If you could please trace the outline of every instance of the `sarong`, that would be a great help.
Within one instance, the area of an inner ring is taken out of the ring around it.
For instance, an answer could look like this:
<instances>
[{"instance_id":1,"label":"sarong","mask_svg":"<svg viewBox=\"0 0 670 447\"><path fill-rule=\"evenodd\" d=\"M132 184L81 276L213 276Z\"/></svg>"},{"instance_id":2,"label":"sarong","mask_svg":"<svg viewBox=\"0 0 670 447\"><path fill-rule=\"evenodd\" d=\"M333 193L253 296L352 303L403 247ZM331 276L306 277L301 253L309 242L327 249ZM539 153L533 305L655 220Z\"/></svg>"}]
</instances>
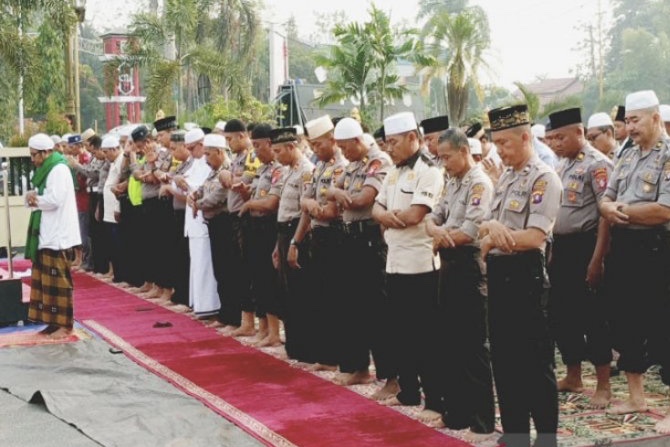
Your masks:
<instances>
[{"instance_id":1,"label":"sarong","mask_svg":"<svg viewBox=\"0 0 670 447\"><path fill-rule=\"evenodd\" d=\"M74 256L73 249L60 250L40 249L37 254L37 261L32 264L31 291L28 319L30 320L72 329L74 320L73 315L73 284L70 269Z\"/></svg>"}]
</instances>

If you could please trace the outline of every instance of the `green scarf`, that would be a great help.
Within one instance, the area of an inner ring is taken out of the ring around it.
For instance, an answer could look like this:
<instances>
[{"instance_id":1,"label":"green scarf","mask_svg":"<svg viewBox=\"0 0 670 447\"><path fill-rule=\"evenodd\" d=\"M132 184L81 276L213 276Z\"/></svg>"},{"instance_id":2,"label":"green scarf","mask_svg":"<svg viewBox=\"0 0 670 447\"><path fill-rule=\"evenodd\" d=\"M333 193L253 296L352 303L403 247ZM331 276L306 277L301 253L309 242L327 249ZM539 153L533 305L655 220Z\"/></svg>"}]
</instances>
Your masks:
<instances>
[{"instance_id":1,"label":"green scarf","mask_svg":"<svg viewBox=\"0 0 670 447\"><path fill-rule=\"evenodd\" d=\"M54 167L59 164L67 164L67 161L61 153L53 151L50 156L46 158L41 166L35 170L33 177L31 181L37 190L38 195L42 195L46 185L46 181L49 174ZM38 209L31 212L28 228L28 232L25 250L25 257L32 259L33 262L36 262L37 256L37 250L39 242L40 228L42 211Z\"/></svg>"}]
</instances>

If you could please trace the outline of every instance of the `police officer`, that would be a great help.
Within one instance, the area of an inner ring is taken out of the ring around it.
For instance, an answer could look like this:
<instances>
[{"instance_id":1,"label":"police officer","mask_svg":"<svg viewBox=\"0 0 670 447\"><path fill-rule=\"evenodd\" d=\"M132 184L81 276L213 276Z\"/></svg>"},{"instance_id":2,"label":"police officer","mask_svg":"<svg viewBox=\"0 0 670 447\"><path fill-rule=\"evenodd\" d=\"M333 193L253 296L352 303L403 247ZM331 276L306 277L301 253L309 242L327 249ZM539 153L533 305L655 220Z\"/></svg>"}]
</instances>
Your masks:
<instances>
[{"instance_id":1,"label":"police officer","mask_svg":"<svg viewBox=\"0 0 670 447\"><path fill-rule=\"evenodd\" d=\"M360 124L351 118L345 118L338 123L335 129L335 137L349 163L343 174L329 191L329 198L337 203L342 209L342 223L338 225L344 257L336 268L336 277L346 280L346 286L340 291L338 300L344 311L340 313L341 325L345 329L340 332L340 373L335 379L336 383L347 385L365 383L370 380L369 368L371 352L374 359L377 380L386 380L385 386L373 394L373 399L382 400L398 393L397 370L390 333L397 329L390 324L389 319L391 315L385 289L385 267L387 248L379 225L372 217L372 208L391 164L390 156L379 149L370 135L364 134Z\"/></svg>"},{"instance_id":2,"label":"police officer","mask_svg":"<svg viewBox=\"0 0 670 447\"><path fill-rule=\"evenodd\" d=\"M545 312L544 287L546 283L545 260L545 247L559 210L561 195L560 180L552 168L542 162L534 151L527 105L519 105L491 110L489 114L493 141L504 164L507 168L498 181L488 219L480 226L481 252L487 264L488 284L489 326L493 369L503 429L505 433L503 443L509 446L530 446L530 417L534 422L538 435L536 446L555 446L558 420L558 405L556 381L553 368L553 345Z\"/></svg>"},{"instance_id":3,"label":"police officer","mask_svg":"<svg viewBox=\"0 0 670 447\"><path fill-rule=\"evenodd\" d=\"M249 162L249 156L254 153L245 124L240 119L232 119L226 122L224 134L233 155L230 170L221 171L220 179L223 185L228 191L228 210L231 228L224 270L225 279L223 284L225 296L221 304L227 307L221 311L230 315L229 325L237 327L230 333L235 336L250 336L255 334L254 312L255 308L251 295L250 267L243 251L246 219L238 215L245 201L249 199L251 192L250 186L255 176L256 165L251 166Z\"/></svg>"},{"instance_id":4,"label":"police officer","mask_svg":"<svg viewBox=\"0 0 670 447\"><path fill-rule=\"evenodd\" d=\"M240 209L239 215L251 214L249 237L245 239L251 271L251 285L258 312L267 315L259 321L259 331L255 345L259 347L277 346L281 344L280 330L281 305L277 292L278 278L272 263L272 253L277 241L277 213L279 202L281 179L287 169L276 161L270 139L272 128L269 124L258 124L252 130L251 139L256 155L263 164L258 169L252 184L253 195Z\"/></svg>"},{"instance_id":5,"label":"police officer","mask_svg":"<svg viewBox=\"0 0 670 447\"><path fill-rule=\"evenodd\" d=\"M446 426L453 429L469 428L470 442L494 432L494 407L492 378L489 352L485 345L486 339L486 318L483 274L478 239L479 227L489 209L493 192L492 182L480 165L476 164L470 152L470 143L465 133L456 129L449 129L440 135L438 142L438 154L449 176L442 198L431 214L427 229L441 258L440 298L443 309L442 325L445 329L443 354L449 359L449 366L445 381L445 413L443 419Z\"/></svg>"},{"instance_id":6,"label":"police officer","mask_svg":"<svg viewBox=\"0 0 670 447\"><path fill-rule=\"evenodd\" d=\"M225 328L239 322L240 314L226 312L229 307L225 305L226 296L225 282L226 278L224 270L226 267L225 262L230 250L229 244L231 229L230 215L227 211L228 190L222 186L219 177L221 171L230 167L230 162L226 154L227 143L225 137L215 134L207 134L203 140L206 161L212 170L201 187L189 199L188 205L192 208L194 215L201 210L207 223L211 253L212 265L217 284L217 290L219 297L220 305L217 322L211 326Z\"/></svg>"},{"instance_id":7,"label":"police officer","mask_svg":"<svg viewBox=\"0 0 670 447\"><path fill-rule=\"evenodd\" d=\"M277 216L277 242L272 254L273 263L280 276L280 295L283 302L283 317L286 339L285 349L288 357L306 363L316 363L318 354L313 351L313 345L309 339L309 314L305 315L304 310L305 301L312 298L307 279L302 268L309 268L308 235L303 239L294 238L302 212L300 201L301 195L307 185L311 182L314 166L302 153L297 145L296 128L286 128L272 129L271 140L276 160L287 167L287 171L280 181L280 198Z\"/></svg>"},{"instance_id":8,"label":"police officer","mask_svg":"<svg viewBox=\"0 0 670 447\"><path fill-rule=\"evenodd\" d=\"M439 257L433 253L432 239L426 232L426 221L437 202L444 183L442 172L420 150L420 138L413 112L404 112L385 118L384 125L388 152L395 165L386 177L373 209L373 218L386 228L384 236L388 246L386 269L389 299L393 314L392 320L398 334L395 340L401 392L383 402L389 405L419 405L421 401L419 379L426 397L425 408L419 416L422 421L432 425L440 425L443 408L441 384L442 374L440 365L436 363L439 338L437 331Z\"/></svg>"},{"instance_id":9,"label":"police officer","mask_svg":"<svg viewBox=\"0 0 670 447\"><path fill-rule=\"evenodd\" d=\"M420 126L423 130L424 140L432 161L437 165L440 166L438 152L438 140L442 132L449 128L449 123L448 116L445 115L426 119L420 122Z\"/></svg>"},{"instance_id":10,"label":"police officer","mask_svg":"<svg viewBox=\"0 0 670 447\"><path fill-rule=\"evenodd\" d=\"M630 148L635 145L634 141L629 135L625 119L626 109L623 105L613 106L611 116L614 126L615 138L619 145L615 155L616 159L622 158L622 155Z\"/></svg>"},{"instance_id":11,"label":"police officer","mask_svg":"<svg viewBox=\"0 0 670 447\"><path fill-rule=\"evenodd\" d=\"M550 298L550 319L555 339L567 369L567 376L558 382L558 390L581 393L583 389L581 374L581 362L588 360L595 366L598 381L596 391L589 403L595 408L605 408L611 396L609 379L612 356L610 339L608 331L606 306L600 286L603 273L604 256L609 242L609 226L606 220L600 218L598 203L606 189L612 168L610 159L588 144L584 137L580 108L571 108L549 114L555 144L554 149L561 160L557 172L562 181L563 191L561 205L554 229L554 236L549 274L552 286Z\"/></svg>"},{"instance_id":12,"label":"police officer","mask_svg":"<svg viewBox=\"0 0 670 447\"><path fill-rule=\"evenodd\" d=\"M337 352L339 333L338 329L340 317L336 313L341 309L333 273L341 260L342 253L335 224L341 221L340 211L333 201L328 201L327 193L331 186L342 174L347 163L337 145L334 135L334 126L330 117L325 115L305 123L305 128L312 148L318 159L312 178L306 185L301 197L302 215L294 236L298 240L302 240L307 232L310 232L310 270L306 272L309 279L312 298L303 304L304 311L313 315L309 320L312 324L310 340L313 344L313 350L318 353L314 370L336 370L341 355Z\"/></svg>"},{"instance_id":13,"label":"police officer","mask_svg":"<svg viewBox=\"0 0 670 447\"><path fill-rule=\"evenodd\" d=\"M586 138L590 144L610 159L613 159L617 148L617 143L614 137L614 125L609 115L605 113L602 112L591 115L588 120Z\"/></svg>"},{"instance_id":14,"label":"police officer","mask_svg":"<svg viewBox=\"0 0 670 447\"><path fill-rule=\"evenodd\" d=\"M610 409L612 413L621 414L647 411L643 386L644 373L650 364L662 365L661 377L665 385L670 384L670 350L668 328L670 305L668 301L670 254L669 236L670 222L670 142L662 129L658 99L653 91L640 91L628 95L626 99L626 127L636 144L623 154L614 171L600 206L601 215L612 224L610 250L606 264L606 278L608 297L613 309L612 324L615 348L621 355L618 362L619 369L626 371L630 399ZM670 415L655 426L660 433L670 433Z\"/></svg>"}]
</instances>

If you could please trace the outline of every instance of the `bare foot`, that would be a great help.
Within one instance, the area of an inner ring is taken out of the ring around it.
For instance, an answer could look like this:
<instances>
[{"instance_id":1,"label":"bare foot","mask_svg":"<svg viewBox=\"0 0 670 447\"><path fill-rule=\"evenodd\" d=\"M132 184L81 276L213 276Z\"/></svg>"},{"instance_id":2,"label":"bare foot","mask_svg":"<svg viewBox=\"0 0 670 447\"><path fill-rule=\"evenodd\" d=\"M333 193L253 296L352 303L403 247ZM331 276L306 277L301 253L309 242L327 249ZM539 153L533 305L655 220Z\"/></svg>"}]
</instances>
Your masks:
<instances>
[{"instance_id":1,"label":"bare foot","mask_svg":"<svg viewBox=\"0 0 670 447\"><path fill-rule=\"evenodd\" d=\"M400 390L399 385L397 379L388 379L383 387L381 388L372 395L372 399L380 401L384 400L390 397L395 397Z\"/></svg>"},{"instance_id":2,"label":"bare foot","mask_svg":"<svg viewBox=\"0 0 670 447\"><path fill-rule=\"evenodd\" d=\"M337 371L337 366L332 365L328 365L319 363L314 363L316 364L311 365L309 369L311 371L315 371L313 372L320 371Z\"/></svg>"},{"instance_id":3,"label":"bare foot","mask_svg":"<svg viewBox=\"0 0 670 447\"><path fill-rule=\"evenodd\" d=\"M170 309L178 313L187 313L191 311L191 310L188 306L181 304L177 304L172 306L171 305Z\"/></svg>"},{"instance_id":4,"label":"bare foot","mask_svg":"<svg viewBox=\"0 0 670 447\"><path fill-rule=\"evenodd\" d=\"M667 414L666 414L665 418L660 421L656 423L654 428L658 433L665 434L670 434L670 411L669 409Z\"/></svg>"},{"instance_id":5,"label":"bare foot","mask_svg":"<svg viewBox=\"0 0 670 447\"><path fill-rule=\"evenodd\" d=\"M334 382L340 385L347 386L355 385L360 384L366 384L371 383L372 379L368 371L359 371L352 373L340 373L334 378Z\"/></svg>"},{"instance_id":6,"label":"bare foot","mask_svg":"<svg viewBox=\"0 0 670 447\"><path fill-rule=\"evenodd\" d=\"M206 327L218 329L219 328L225 328L226 326L221 322L217 320L210 320L209 322L205 323L205 325Z\"/></svg>"},{"instance_id":7,"label":"bare foot","mask_svg":"<svg viewBox=\"0 0 670 447\"><path fill-rule=\"evenodd\" d=\"M219 328L221 329L216 329L223 335L228 336L232 335L233 332L239 328L236 326L228 325L224 325ZM218 327L220 326L215 326Z\"/></svg>"},{"instance_id":8,"label":"bare foot","mask_svg":"<svg viewBox=\"0 0 670 447\"><path fill-rule=\"evenodd\" d=\"M558 381L557 386L559 392L563 392L582 393L583 391L583 384L581 380L582 379L576 380L571 379L567 377Z\"/></svg>"},{"instance_id":9,"label":"bare foot","mask_svg":"<svg viewBox=\"0 0 670 447\"><path fill-rule=\"evenodd\" d=\"M403 405L398 399L395 395L393 396L387 397L386 399L380 400L381 405L392 406L401 406Z\"/></svg>"},{"instance_id":10,"label":"bare foot","mask_svg":"<svg viewBox=\"0 0 670 447\"><path fill-rule=\"evenodd\" d=\"M259 330L256 335L256 338L255 343L259 343L269 336L269 332L267 331Z\"/></svg>"},{"instance_id":11,"label":"bare foot","mask_svg":"<svg viewBox=\"0 0 670 447\"><path fill-rule=\"evenodd\" d=\"M594 394L589 401L588 407L594 409L602 409L607 407L610 401L612 394L610 390L596 390Z\"/></svg>"},{"instance_id":12,"label":"bare foot","mask_svg":"<svg viewBox=\"0 0 670 447\"><path fill-rule=\"evenodd\" d=\"M463 440L471 444L476 444L487 440L494 436L496 432L488 433L478 433L471 431L473 430L468 429L464 435Z\"/></svg>"},{"instance_id":13,"label":"bare foot","mask_svg":"<svg viewBox=\"0 0 670 447\"><path fill-rule=\"evenodd\" d=\"M606 413L621 415L633 413L643 412L647 411L647 407L646 402L640 402L628 400L624 402L614 406L608 409Z\"/></svg>"},{"instance_id":14,"label":"bare foot","mask_svg":"<svg viewBox=\"0 0 670 447\"><path fill-rule=\"evenodd\" d=\"M170 301L174 292L173 291L172 289L163 289L163 291L161 295L161 299L162 299L165 301Z\"/></svg>"},{"instance_id":15,"label":"bare foot","mask_svg":"<svg viewBox=\"0 0 670 447\"><path fill-rule=\"evenodd\" d=\"M72 330L61 327L60 326L57 330L47 336L48 338L53 339L61 339L66 338L72 334Z\"/></svg>"},{"instance_id":16,"label":"bare foot","mask_svg":"<svg viewBox=\"0 0 670 447\"><path fill-rule=\"evenodd\" d=\"M162 294L162 290L158 287L154 287L154 288L147 292L143 294L140 294L140 296L146 299L149 299L160 298Z\"/></svg>"},{"instance_id":17,"label":"bare foot","mask_svg":"<svg viewBox=\"0 0 670 447\"><path fill-rule=\"evenodd\" d=\"M428 409L423 409L417 416L418 420L430 426L436 428L440 428L445 426L442 420L442 415L435 411Z\"/></svg>"},{"instance_id":18,"label":"bare foot","mask_svg":"<svg viewBox=\"0 0 670 447\"><path fill-rule=\"evenodd\" d=\"M268 336L258 342L255 346L260 348L263 347L272 347L279 346L283 343L279 337Z\"/></svg>"},{"instance_id":19,"label":"bare foot","mask_svg":"<svg viewBox=\"0 0 670 447\"><path fill-rule=\"evenodd\" d=\"M254 327L246 327L243 325L236 329L231 332L231 336L235 337L242 336L253 336L257 333Z\"/></svg>"},{"instance_id":20,"label":"bare foot","mask_svg":"<svg viewBox=\"0 0 670 447\"><path fill-rule=\"evenodd\" d=\"M138 288L138 292L141 293L145 293L151 291L154 286L149 283L145 283L140 287Z\"/></svg>"}]
</instances>

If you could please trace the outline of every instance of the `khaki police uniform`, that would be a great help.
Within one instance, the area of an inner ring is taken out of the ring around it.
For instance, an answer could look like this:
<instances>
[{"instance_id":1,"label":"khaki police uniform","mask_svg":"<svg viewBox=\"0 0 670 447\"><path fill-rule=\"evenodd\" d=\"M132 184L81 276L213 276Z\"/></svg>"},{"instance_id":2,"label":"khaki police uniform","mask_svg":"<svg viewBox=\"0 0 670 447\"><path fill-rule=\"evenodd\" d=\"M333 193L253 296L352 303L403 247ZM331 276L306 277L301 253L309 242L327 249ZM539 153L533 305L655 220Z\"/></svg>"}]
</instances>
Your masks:
<instances>
[{"instance_id":1,"label":"khaki police uniform","mask_svg":"<svg viewBox=\"0 0 670 447\"><path fill-rule=\"evenodd\" d=\"M633 373L644 373L650 364L662 364L661 376L665 384L670 384L670 336L668 332L670 313L668 294L670 286L670 222L662 225L650 226L636 224L612 227L610 251L606 261L605 275L608 297L613 308L611 323L615 348L621 355L618 361L619 369ZM670 208L670 139L664 136L652 149L643 153L637 145L627 150L619 160L609 182L605 196L614 201L631 205L656 203Z\"/></svg>"},{"instance_id":2,"label":"khaki police uniform","mask_svg":"<svg viewBox=\"0 0 670 447\"><path fill-rule=\"evenodd\" d=\"M224 287L226 297L225 302L228 308L220 310L225 314L230 315L230 322L235 326L239 326L242 312L254 312L257 308L252 298L250 277L252 268L245 252L245 237L248 238L249 229L248 224L248 216L239 217L238 213L246 201L240 192L229 189L227 203L231 229L228 238L224 269ZM245 149L234 155L230 169L235 182L240 182L250 186L253 181L257 170L256 158L252 150ZM258 317L263 317L262 312Z\"/></svg>"},{"instance_id":3,"label":"khaki police uniform","mask_svg":"<svg viewBox=\"0 0 670 447\"><path fill-rule=\"evenodd\" d=\"M398 329L390 324L391 317L385 289L385 268L387 248L379 224L372 219L372 205L364 209L344 209L342 213L342 222L338 224L343 255L342 260L336 268L336 276L342 284L339 290L338 300L343 310L340 314L341 326L348 329L339 332L340 340L340 372L351 373L368 371L371 353L374 360L377 380L397 379L397 364L395 360L395 347L391 341L391 334ZM334 186L347 191L352 198L368 187L373 188L377 193L381 191L384 180L392 165L390 157L386 153L371 148L363 159L349 164Z\"/></svg>"},{"instance_id":4,"label":"khaki police uniform","mask_svg":"<svg viewBox=\"0 0 670 447\"><path fill-rule=\"evenodd\" d=\"M312 218L310 223L311 229L309 244L310 261L307 276L312 295L311 299L303 304L305 315L312 314L308 321L312 324L311 335L307 338L313 347L309 349L317 353L316 361L321 364L334 366L339 364L341 355L338 350L340 321L339 314L342 310L335 285L339 280L334 275L343 255L336 225L342 218L338 216L331 220ZM340 150L336 148L334 156L331 160L318 162L310 182L306 184L301 199L314 199L321 207L328 204L327 193L330 188L343 174L348 162L342 155Z\"/></svg>"},{"instance_id":5,"label":"khaki police uniform","mask_svg":"<svg viewBox=\"0 0 670 447\"><path fill-rule=\"evenodd\" d=\"M454 429L470 428L475 433L493 433L495 420L492 377L489 352L485 344L487 335L486 330L485 282L478 240L479 227L489 211L493 194L492 181L479 165L475 165L461 178L452 177L447 183L440 201L431 216L435 223L448 230L458 230L473 239L470 244L439 250L441 260L440 283L440 301L443 308L442 319L444 330L443 354L448 359L447 372L445 379L445 410L444 421L447 427Z\"/></svg>"},{"instance_id":6,"label":"khaki police uniform","mask_svg":"<svg viewBox=\"0 0 670 447\"><path fill-rule=\"evenodd\" d=\"M225 273L226 258L230 250L229 242L231 230L231 220L228 211L228 190L222 186L219 180L219 175L221 171L230 167L228 159L218 170L212 170L208 177L196 193L196 205L198 209L202 210L203 216L207 223L214 276L217 281L217 290L221 306L219 307L218 320L225 325L238 325L241 317L239 312L235 313L230 312L229 298L226 294L224 282L226 278Z\"/></svg>"},{"instance_id":7,"label":"khaki police uniform","mask_svg":"<svg viewBox=\"0 0 670 447\"><path fill-rule=\"evenodd\" d=\"M587 270L595 249L600 218L598 205L606 189L612 166L611 160L587 143L574 159L562 158L557 170L562 181L563 191L561 205L554 229L554 239L549 274L552 287L550 294L550 318L553 334L566 365L579 365L582 361L589 360L596 366L609 364L612 358L610 337L608 331L606 298L602 291L590 290L585 281Z\"/></svg>"},{"instance_id":8,"label":"khaki police uniform","mask_svg":"<svg viewBox=\"0 0 670 447\"><path fill-rule=\"evenodd\" d=\"M250 211L250 236L246 239L251 269L251 283L253 295L256 302L256 314L264 314L268 313L275 316L281 316L281 307L277 291L277 274L272 262L272 255L277 239L277 214L257 211ZM257 170L252 185L253 194L250 200L261 200L273 195L279 197L281 192L279 187L281 179L287 169L276 161L260 166Z\"/></svg>"},{"instance_id":9,"label":"khaki police uniform","mask_svg":"<svg viewBox=\"0 0 670 447\"><path fill-rule=\"evenodd\" d=\"M394 315L393 324L403 329L402 334L395 339L398 355L399 382L401 391L396 398L405 405L418 405L421 400L419 378L426 397L425 408L443 413L442 390L443 372L435 353L439 348L437 331L439 257L433 253L432 239L426 232L427 216L417 225L400 229L386 229L384 234L388 247L386 268L389 300ZM377 203L389 211L407 209L414 205L426 206L431 212L436 205L442 191L444 182L442 172L421 151L417 151L413 156L390 171L377 198Z\"/></svg>"},{"instance_id":10,"label":"khaki police uniform","mask_svg":"<svg viewBox=\"0 0 670 447\"><path fill-rule=\"evenodd\" d=\"M171 298L174 303L188 306L189 302L190 256L188 239L185 235L185 224L186 202L173 197L174 247L173 253L174 265L173 273L174 275L174 293ZM186 174L193 164L194 158L190 156L188 159L178 164L170 174L170 179Z\"/></svg>"},{"instance_id":11,"label":"khaki police uniform","mask_svg":"<svg viewBox=\"0 0 670 447\"><path fill-rule=\"evenodd\" d=\"M317 356L309 339L310 333L310 315L304 313L305 303L312 297L306 273L309 268L309 237L297 244L299 251L298 261L302 269L292 269L288 264L287 259L288 249L300 219L301 213L300 199L302 194L309 186L312 179L314 165L302 154L296 166L291 166L277 184L280 192L280 200L277 218L277 245L280 258L280 295L283 302L283 309L282 314L286 336L286 342L285 347L289 358L310 363L316 362Z\"/></svg>"},{"instance_id":12,"label":"khaki police uniform","mask_svg":"<svg viewBox=\"0 0 670 447\"><path fill-rule=\"evenodd\" d=\"M515 445L530 445L530 418L532 418L539 434L538 445L555 445L558 420L557 386L553 366L553 345L546 316L545 290L546 278L544 250L532 250L507 254L495 248L487 257L489 325L493 369L502 423L505 434L505 442ZM550 235L559 211L561 196L561 183L555 171L534 154L520 172L508 167L497 183L489 217L498 221L512 231L534 228Z\"/></svg>"}]
</instances>

